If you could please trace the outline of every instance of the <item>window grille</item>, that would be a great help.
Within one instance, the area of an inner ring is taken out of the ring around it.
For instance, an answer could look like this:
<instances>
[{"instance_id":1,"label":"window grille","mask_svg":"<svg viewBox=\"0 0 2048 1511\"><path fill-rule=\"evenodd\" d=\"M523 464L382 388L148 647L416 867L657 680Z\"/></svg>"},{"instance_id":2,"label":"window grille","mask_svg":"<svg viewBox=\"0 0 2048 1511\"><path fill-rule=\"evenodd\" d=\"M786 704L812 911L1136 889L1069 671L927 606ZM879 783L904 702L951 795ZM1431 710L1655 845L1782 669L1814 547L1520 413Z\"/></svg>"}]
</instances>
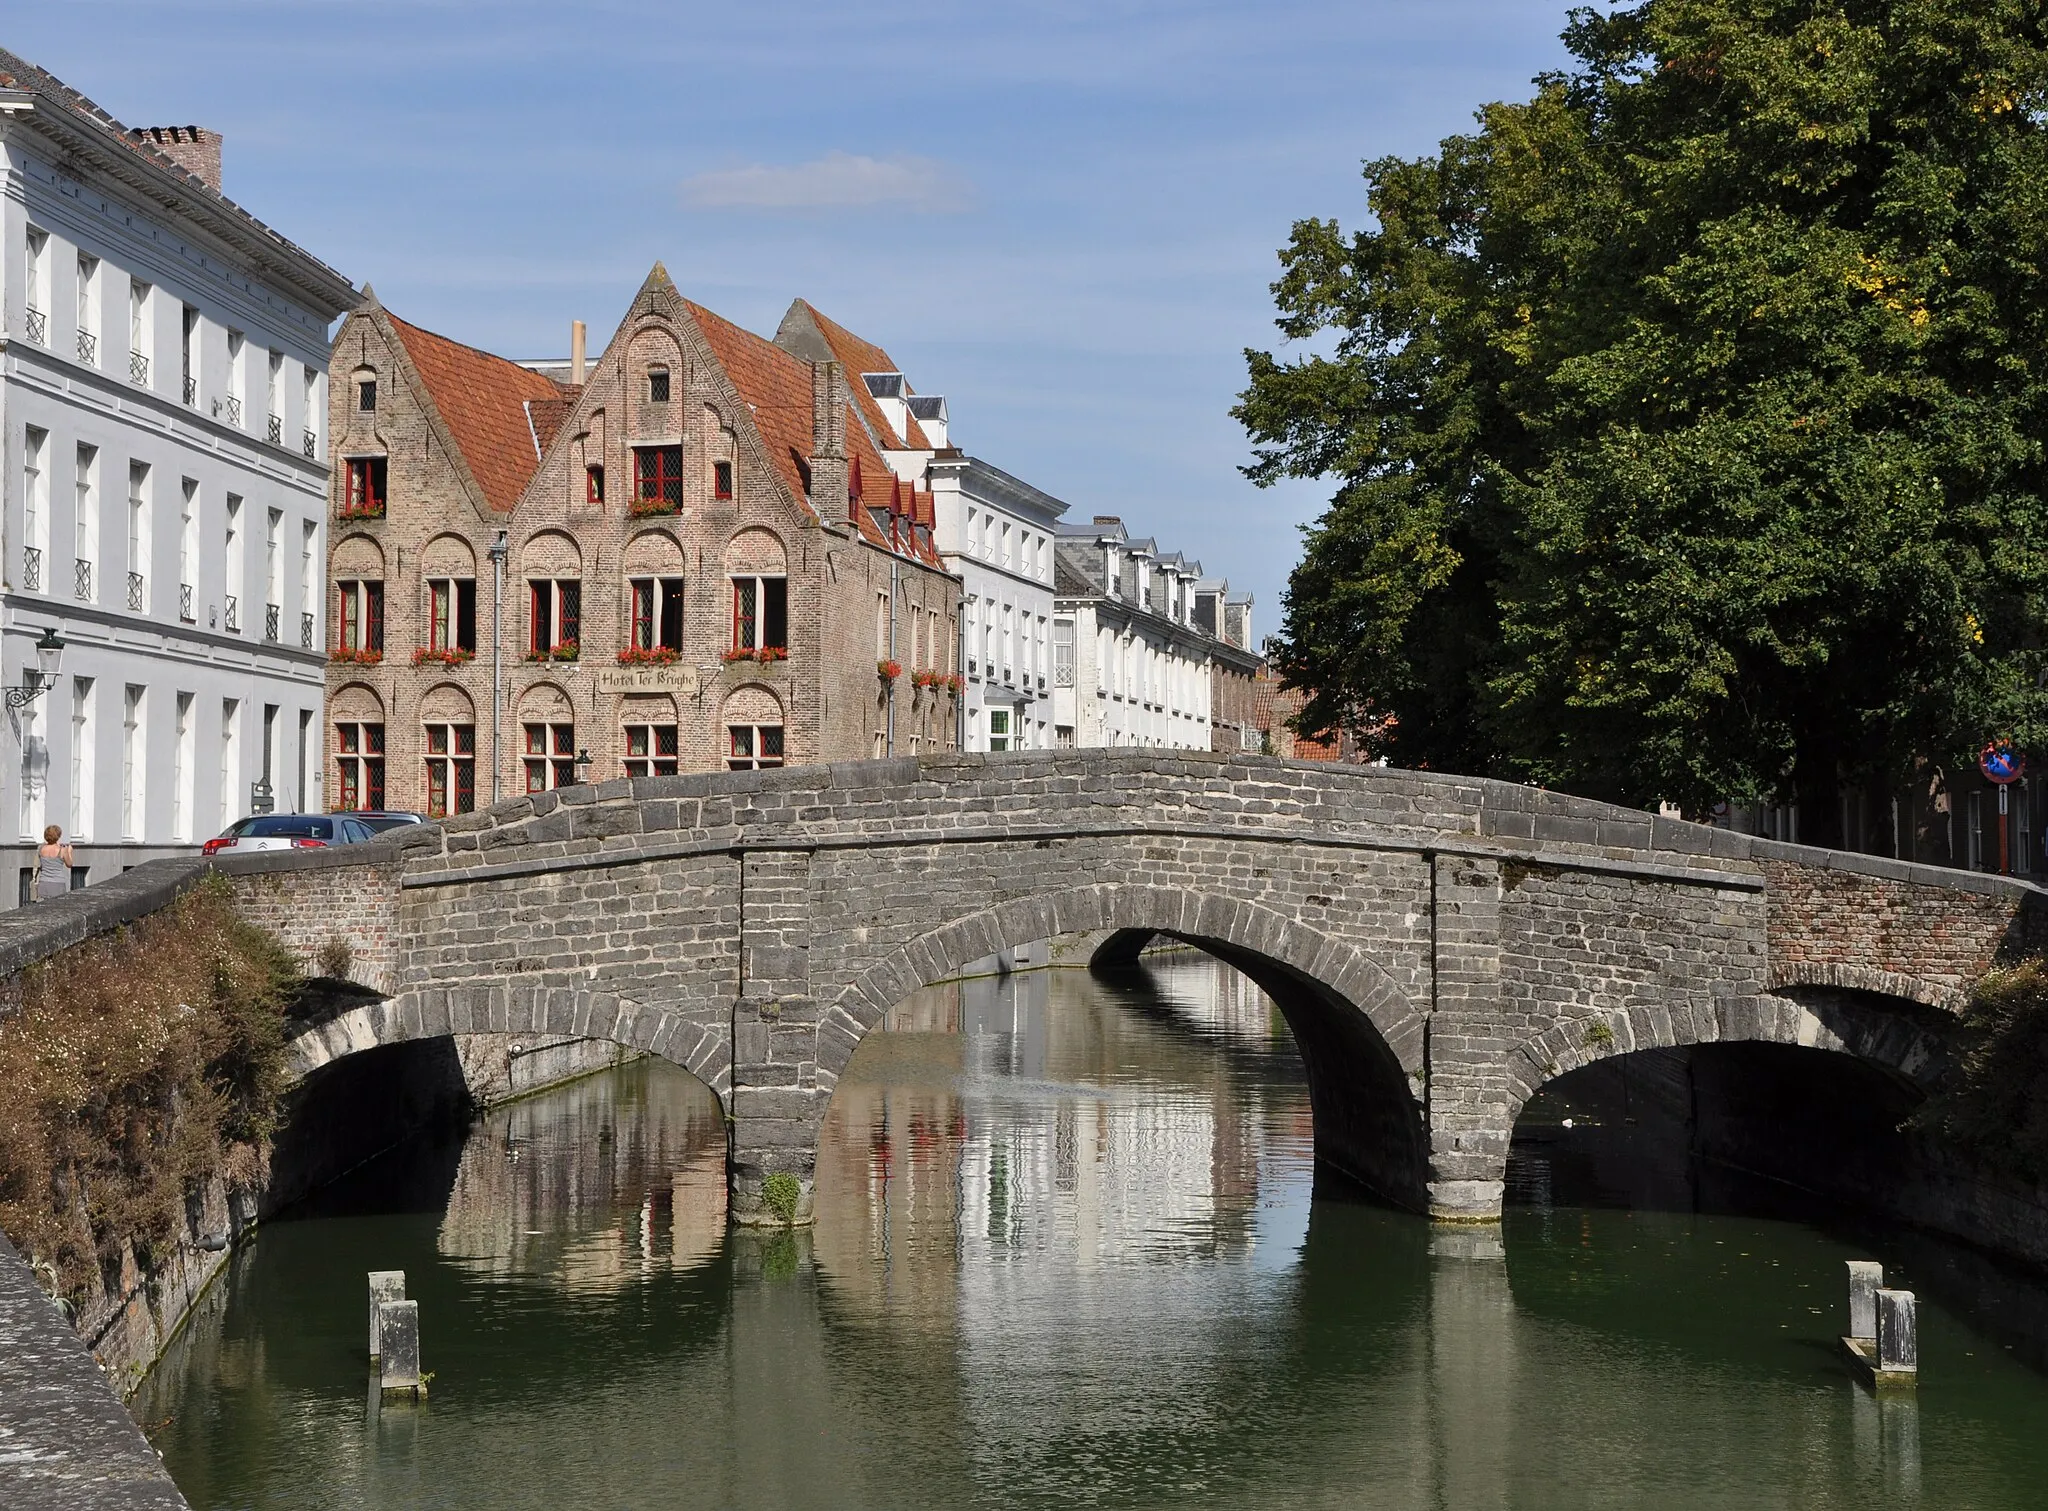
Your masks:
<instances>
[{"instance_id":1,"label":"window grille","mask_svg":"<svg viewBox=\"0 0 2048 1511\"><path fill-rule=\"evenodd\" d=\"M190 374L186 374L183 379L183 402L190 407L196 405L198 392L197 379Z\"/></svg>"},{"instance_id":2,"label":"window grille","mask_svg":"<svg viewBox=\"0 0 2048 1511\"><path fill-rule=\"evenodd\" d=\"M781 725L749 725L736 724L728 726L729 753L727 762L729 771L748 770L781 767L784 763L784 731Z\"/></svg>"},{"instance_id":3,"label":"window grille","mask_svg":"<svg viewBox=\"0 0 2048 1511\"><path fill-rule=\"evenodd\" d=\"M130 570L128 574L127 591L127 600L129 611L141 612L145 609L146 599L146 587L144 574Z\"/></svg>"},{"instance_id":4,"label":"window grille","mask_svg":"<svg viewBox=\"0 0 2048 1511\"><path fill-rule=\"evenodd\" d=\"M89 602L93 599L93 565L90 561L80 560L75 562L75 598L80 601Z\"/></svg>"},{"instance_id":5,"label":"window grille","mask_svg":"<svg viewBox=\"0 0 2048 1511\"><path fill-rule=\"evenodd\" d=\"M265 628L264 637L266 641L274 643L280 641L281 629L281 606L274 604L265 604Z\"/></svg>"},{"instance_id":6,"label":"window grille","mask_svg":"<svg viewBox=\"0 0 2048 1511\"><path fill-rule=\"evenodd\" d=\"M146 386L149 382L150 360L148 356L139 350L131 350L129 370L131 381L137 384Z\"/></svg>"},{"instance_id":7,"label":"window grille","mask_svg":"<svg viewBox=\"0 0 2048 1511\"><path fill-rule=\"evenodd\" d=\"M315 628L314 615L310 611L300 613L300 642L302 649L314 649L314 636Z\"/></svg>"},{"instance_id":8,"label":"window grille","mask_svg":"<svg viewBox=\"0 0 2048 1511\"><path fill-rule=\"evenodd\" d=\"M282 416L275 414L268 415L266 437L269 443L276 445L282 445Z\"/></svg>"},{"instance_id":9,"label":"window grille","mask_svg":"<svg viewBox=\"0 0 2048 1511\"><path fill-rule=\"evenodd\" d=\"M38 592L42 590L43 551L39 548L31 546L24 548L23 586L25 591Z\"/></svg>"},{"instance_id":10,"label":"window grille","mask_svg":"<svg viewBox=\"0 0 2048 1511\"><path fill-rule=\"evenodd\" d=\"M88 364L97 364L97 338L94 333L82 329L77 332L76 348L78 360Z\"/></svg>"},{"instance_id":11,"label":"window grille","mask_svg":"<svg viewBox=\"0 0 2048 1511\"><path fill-rule=\"evenodd\" d=\"M225 406L227 423L239 427L242 423L242 402L240 398L235 396L229 396L225 401Z\"/></svg>"},{"instance_id":12,"label":"window grille","mask_svg":"<svg viewBox=\"0 0 2048 1511\"><path fill-rule=\"evenodd\" d=\"M183 622L190 623L195 622L195 586L188 583L181 583L179 591L179 617Z\"/></svg>"},{"instance_id":13,"label":"window grille","mask_svg":"<svg viewBox=\"0 0 2048 1511\"><path fill-rule=\"evenodd\" d=\"M29 340L37 344L47 346L47 315L42 311L31 307L26 310L26 333Z\"/></svg>"},{"instance_id":14,"label":"window grille","mask_svg":"<svg viewBox=\"0 0 2048 1511\"><path fill-rule=\"evenodd\" d=\"M239 633L239 603L237 595L225 595L223 609L223 626L229 633Z\"/></svg>"},{"instance_id":15,"label":"window grille","mask_svg":"<svg viewBox=\"0 0 2048 1511\"><path fill-rule=\"evenodd\" d=\"M310 459L316 457L317 437L315 432L309 428L303 432L302 443L302 449L304 456Z\"/></svg>"}]
</instances>

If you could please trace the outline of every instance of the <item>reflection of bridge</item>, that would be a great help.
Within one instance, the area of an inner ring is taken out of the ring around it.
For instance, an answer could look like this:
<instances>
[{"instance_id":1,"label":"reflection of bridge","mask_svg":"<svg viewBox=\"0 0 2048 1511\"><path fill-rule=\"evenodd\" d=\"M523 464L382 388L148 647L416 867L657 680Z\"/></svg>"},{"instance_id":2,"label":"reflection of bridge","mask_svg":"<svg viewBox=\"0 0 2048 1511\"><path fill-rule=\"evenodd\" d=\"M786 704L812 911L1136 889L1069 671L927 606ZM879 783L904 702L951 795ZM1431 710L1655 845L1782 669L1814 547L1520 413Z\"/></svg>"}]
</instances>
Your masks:
<instances>
[{"instance_id":1,"label":"reflection of bridge","mask_svg":"<svg viewBox=\"0 0 2048 1511\"><path fill-rule=\"evenodd\" d=\"M1424 774L1183 753L1076 751L614 782L518 800L368 848L234 860L245 909L311 958L335 936L353 946L356 978L384 995L297 1040L303 1070L375 1045L450 1033L577 1034L649 1049L694 1072L720 1095L730 1116L734 1211L757 1214L763 1176L788 1171L809 1188L817 1129L839 1071L888 1006L978 957L1065 932L1123 931L1113 948L1158 933L1199 945L1250 974L1282 1007L1307 1064L1319 1157L1402 1202L1450 1220L1496 1217L1516 1111L1545 1080L1607 1056L1645 1048L1753 1040L1842 1051L1911 1080L1941 1063L1940 1029L1971 981L2034 926L2036 888L2008 880L1786 846L1512 785Z\"/></svg>"}]
</instances>

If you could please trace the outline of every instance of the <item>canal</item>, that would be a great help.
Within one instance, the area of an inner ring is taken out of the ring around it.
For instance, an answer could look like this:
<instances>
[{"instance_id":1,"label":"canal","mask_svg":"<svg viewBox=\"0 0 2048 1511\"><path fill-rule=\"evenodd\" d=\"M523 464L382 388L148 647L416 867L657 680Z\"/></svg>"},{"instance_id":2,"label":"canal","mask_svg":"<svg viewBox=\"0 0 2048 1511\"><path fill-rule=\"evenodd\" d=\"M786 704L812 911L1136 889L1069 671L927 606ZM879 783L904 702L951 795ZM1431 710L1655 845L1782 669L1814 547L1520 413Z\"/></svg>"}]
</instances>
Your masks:
<instances>
[{"instance_id":1,"label":"canal","mask_svg":"<svg viewBox=\"0 0 2048 1511\"><path fill-rule=\"evenodd\" d=\"M1770 1216L1769 1194L1688 1185L1693 1211L1630 1211L1574 1166L1565 1104L1533 1106L1502 1229L1448 1232L1315 1182L1307 1089L1280 1017L1247 981L1205 957L1183 953L1113 986L1068 969L941 986L906 1000L861 1047L835 1095L821 1152L816 1229L768 1236L726 1230L718 1104L667 1064L643 1062L537 1096L385 1156L245 1248L133 1404L194 1508L1150 1507L1981 1507L2038 1504L2048 1476L2048 1290L1966 1251L1881 1225ZM1846 1258L1875 1257L1919 1297L1923 1383L1915 1396L1881 1402L1853 1381L1839 1354ZM428 1401L380 1405L366 1363L365 1271L402 1268L420 1305Z\"/></svg>"}]
</instances>

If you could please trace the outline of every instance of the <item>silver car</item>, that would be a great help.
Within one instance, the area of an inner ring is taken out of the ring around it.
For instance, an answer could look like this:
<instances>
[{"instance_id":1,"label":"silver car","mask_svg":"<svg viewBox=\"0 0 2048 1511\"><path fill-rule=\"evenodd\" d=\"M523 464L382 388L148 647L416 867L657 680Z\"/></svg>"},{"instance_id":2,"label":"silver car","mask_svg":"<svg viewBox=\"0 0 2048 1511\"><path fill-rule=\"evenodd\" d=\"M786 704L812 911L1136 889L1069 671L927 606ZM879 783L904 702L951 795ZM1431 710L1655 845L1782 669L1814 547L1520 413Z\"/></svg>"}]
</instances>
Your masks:
<instances>
[{"instance_id":1,"label":"silver car","mask_svg":"<svg viewBox=\"0 0 2048 1511\"><path fill-rule=\"evenodd\" d=\"M337 813L333 814L266 814L240 819L219 836L207 841L202 848L205 856L291 849L306 849L362 843L375 837L372 828L353 815Z\"/></svg>"}]
</instances>

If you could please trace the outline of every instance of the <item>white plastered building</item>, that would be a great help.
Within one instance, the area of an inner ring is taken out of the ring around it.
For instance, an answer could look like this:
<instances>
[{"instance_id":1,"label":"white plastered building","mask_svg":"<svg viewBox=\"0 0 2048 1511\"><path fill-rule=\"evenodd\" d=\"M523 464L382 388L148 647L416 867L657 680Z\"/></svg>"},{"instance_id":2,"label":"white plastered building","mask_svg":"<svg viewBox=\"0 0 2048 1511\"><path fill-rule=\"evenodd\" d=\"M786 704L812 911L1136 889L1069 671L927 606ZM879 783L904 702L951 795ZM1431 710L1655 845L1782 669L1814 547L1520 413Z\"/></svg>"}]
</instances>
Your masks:
<instances>
[{"instance_id":1,"label":"white plastered building","mask_svg":"<svg viewBox=\"0 0 2048 1511\"><path fill-rule=\"evenodd\" d=\"M76 846L74 882L97 880L148 859L186 852L253 807L321 808L328 330L355 295L347 280L221 196L219 136L191 127L129 129L34 65L0 50L0 680L7 689L0 841L12 854L16 885L0 885L0 906L22 898L44 824L59 823ZM35 647L52 630L63 643L51 684Z\"/></svg>"}]
</instances>

